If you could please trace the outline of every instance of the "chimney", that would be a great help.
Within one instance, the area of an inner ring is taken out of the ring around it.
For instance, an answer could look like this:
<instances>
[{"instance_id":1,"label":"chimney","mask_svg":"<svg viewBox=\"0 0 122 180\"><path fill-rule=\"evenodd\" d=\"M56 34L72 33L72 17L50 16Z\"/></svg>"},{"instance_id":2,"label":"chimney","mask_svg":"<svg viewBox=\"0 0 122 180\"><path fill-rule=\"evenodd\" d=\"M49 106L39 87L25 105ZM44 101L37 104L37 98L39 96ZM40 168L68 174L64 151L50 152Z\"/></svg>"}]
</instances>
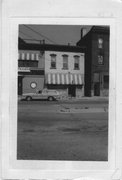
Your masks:
<instances>
[{"instance_id":1,"label":"chimney","mask_svg":"<svg viewBox=\"0 0 122 180\"><path fill-rule=\"evenodd\" d=\"M70 46L70 43L68 43L68 46Z\"/></svg>"},{"instance_id":2,"label":"chimney","mask_svg":"<svg viewBox=\"0 0 122 180\"><path fill-rule=\"evenodd\" d=\"M86 28L82 28L81 31L81 40L87 33Z\"/></svg>"},{"instance_id":3,"label":"chimney","mask_svg":"<svg viewBox=\"0 0 122 180\"><path fill-rule=\"evenodd\" d=\"M43 44L45 44L45 40L43 38Z\"/></svg>"}]
</instances>

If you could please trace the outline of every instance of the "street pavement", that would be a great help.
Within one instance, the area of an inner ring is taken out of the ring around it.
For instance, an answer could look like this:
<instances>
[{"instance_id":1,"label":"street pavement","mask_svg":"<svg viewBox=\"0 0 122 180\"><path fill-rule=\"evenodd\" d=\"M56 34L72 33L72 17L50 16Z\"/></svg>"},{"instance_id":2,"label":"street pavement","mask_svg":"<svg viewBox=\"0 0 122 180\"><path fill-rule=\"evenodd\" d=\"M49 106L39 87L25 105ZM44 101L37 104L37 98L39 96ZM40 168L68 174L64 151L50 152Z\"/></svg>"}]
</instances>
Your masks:
<instances>
[{"instance_id":1,"label":"street pavement","mask_svg":"<svg viewBox=\"0 0 122 180\"><path fill-rule=\"evenodd\" d=\"M108 101L105 99L99 100L95 100L83 99L85 100L56 101L52 102L44 101L33 101L29 102L23 101L18 102L18 130L17 153L17 159L46 160L53 160L90 161L107 161L108 137Z\"/></svg>"}]
</instances>

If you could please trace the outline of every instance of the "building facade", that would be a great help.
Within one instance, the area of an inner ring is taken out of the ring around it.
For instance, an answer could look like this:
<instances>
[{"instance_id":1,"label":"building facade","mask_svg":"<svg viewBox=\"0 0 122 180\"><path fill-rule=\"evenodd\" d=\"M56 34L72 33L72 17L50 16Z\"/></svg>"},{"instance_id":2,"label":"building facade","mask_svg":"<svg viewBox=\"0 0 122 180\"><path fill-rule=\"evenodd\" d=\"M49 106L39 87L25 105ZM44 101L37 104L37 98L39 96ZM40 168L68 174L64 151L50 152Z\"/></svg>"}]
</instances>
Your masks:
<instances>
[{"instance_id":1,"label":"building facade","mask_svg":"<svg viewBox=\"0 0 122 180\"><path fill-rule=\"evenodd\" d=\"M34 44L20 43L19 46L18 70L18 94L21 95L22 93L37 92L38 90L42 90L43 88L52 89L57 89L64 96L68 96L79 97L84 96L84 49L80 47L74 46L65 45L60 45L38 44Z\"/></svg>"},{"instance_id":2,"label":"building facade","mask_svg":"<svg viewBox=\"0 0 122 180\"><path fill-rule=\"evenodd\" d=\"M81 37L80 41L77 42L77 46L84 46L86 47L85 56L85 96L108 96L109 92L109 27L107 26L93 26L89 32L87 34L86 31L87 30L83 29L81 31Z\"/></svg>"},{"instance_id":3,"label":"building facade","mask_svg":"<svg viewBox=\"0 0 122 180\"><path fill-rule=\"evenodd\" d=\"M36 92L36 89L43 89L44 87L44 63L43 59L40 58L40 51L24 50L19 50L18 67L18 95L22 95L22 93L25 93Z\"/></svg>"},{"instance_id":4,"label":"building facade","mask_svg":"<svg viewBox=\"0 0 122 180\"><path fill-rule=\"evenodd\" d=\"M46 79L45 84L48 89L57 89L62 95L67 96L76 97L80 97L84 96L84 54L79 52L71 52L65 51L65 49L64 47L64 51L45 51L45 75Z\"/></svg>"}]
</instances>

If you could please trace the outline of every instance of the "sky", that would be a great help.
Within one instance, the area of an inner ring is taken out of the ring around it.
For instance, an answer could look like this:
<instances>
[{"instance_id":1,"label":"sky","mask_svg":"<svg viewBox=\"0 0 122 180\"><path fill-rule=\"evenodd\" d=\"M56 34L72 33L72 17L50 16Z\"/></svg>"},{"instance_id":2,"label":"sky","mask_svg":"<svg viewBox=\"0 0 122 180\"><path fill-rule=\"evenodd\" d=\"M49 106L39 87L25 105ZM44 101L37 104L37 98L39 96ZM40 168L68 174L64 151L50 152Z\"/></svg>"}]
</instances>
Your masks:
<instances>
[{"instance_id":1,"label":"sky","mask_svg":"<svg viewBox=\"0 0 122 180\"><path fill-rule=\"evenodd\" d=\"M20 37L24 40L29 43L40 43L41 40L45 40L45 43L48 44L53 44L68 45L69 42L70 44L71 45L76 45L76 43L80 40L81 34L81 29L84 27L88 31L90 30L91 26L87 26L77 25L32 25L27 24L23 25L19 25L19 37ZM38 41L35 41L36 40Z\"/></svg>"}]
</instances>

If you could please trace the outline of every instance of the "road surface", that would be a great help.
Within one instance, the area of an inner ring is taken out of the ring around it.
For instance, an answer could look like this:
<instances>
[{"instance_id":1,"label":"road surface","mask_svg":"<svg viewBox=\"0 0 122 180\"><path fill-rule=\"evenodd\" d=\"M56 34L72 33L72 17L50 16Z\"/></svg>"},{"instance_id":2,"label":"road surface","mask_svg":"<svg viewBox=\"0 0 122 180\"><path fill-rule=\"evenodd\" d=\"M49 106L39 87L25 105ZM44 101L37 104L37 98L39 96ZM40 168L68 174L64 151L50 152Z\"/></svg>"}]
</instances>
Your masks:
<instances>
[{"instance_id":1,"label":"road surface","mask_svg":"<svg viewBox=\"0 0 122 180\"><path fill-rule=\"evenodd\" d=\"M18 103L18 129L17 158L27 160L55 160L88 161L106 161L108 153L107 154L108 144L108 103L103 101L102 102L90 101L75 101L59 102L37 101L27 102L23 101Z\"/></svg>"}]
</instances>

